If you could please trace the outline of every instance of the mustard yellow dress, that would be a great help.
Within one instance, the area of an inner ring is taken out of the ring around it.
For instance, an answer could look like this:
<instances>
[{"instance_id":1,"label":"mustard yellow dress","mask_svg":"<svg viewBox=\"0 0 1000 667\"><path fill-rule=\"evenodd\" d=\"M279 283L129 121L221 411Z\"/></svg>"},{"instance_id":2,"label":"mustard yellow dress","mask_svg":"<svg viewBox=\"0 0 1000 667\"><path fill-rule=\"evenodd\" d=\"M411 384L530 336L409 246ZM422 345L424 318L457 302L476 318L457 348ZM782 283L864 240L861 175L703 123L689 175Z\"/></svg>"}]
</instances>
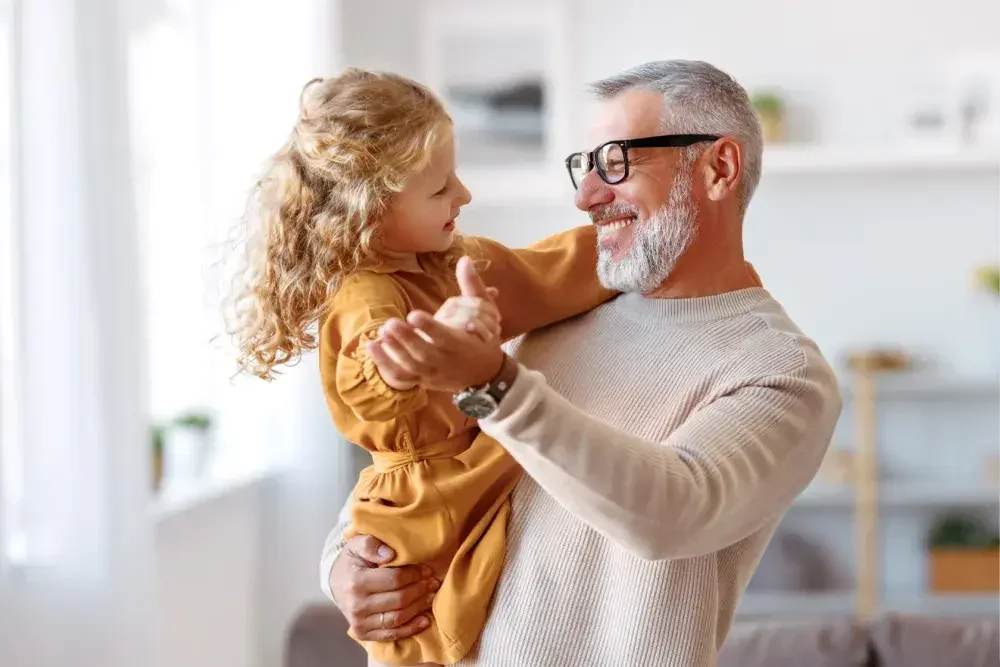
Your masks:
<instances>
[{"instance_id":1,"label":"mustard yellow dress","mask_svg":"<svg viewBox=\"0 0 1000 667\"><path fill-rule=\"evenodd\" d=\"M376 269L357 272L346 279L335 294L320 330L320 362L325 395L336 427L347 440L370 451L374 463L362 472L354 493L351 534L370 534L394 548L398 557L389 565L428 564L442 583L433 603L430 627L415 636L393 642L361 642L371 657L387 665L410 665L426 662L453 664L469 652L484 626L490 601L503 564L511 493L522 471L506 451L454 407L451 395L418 387L402 392L389 387L381 378L364 345L388 319L419 309L432 313L449 297L459 294L453 272L413 255ZM525 249L513 250L485 238L468 239L471 257L482 260L484 283L499 289L498 303L505 340L582 313L614 297L596 278L596 229L589 225L559 233Z\"/></svg>"}]
</instances>

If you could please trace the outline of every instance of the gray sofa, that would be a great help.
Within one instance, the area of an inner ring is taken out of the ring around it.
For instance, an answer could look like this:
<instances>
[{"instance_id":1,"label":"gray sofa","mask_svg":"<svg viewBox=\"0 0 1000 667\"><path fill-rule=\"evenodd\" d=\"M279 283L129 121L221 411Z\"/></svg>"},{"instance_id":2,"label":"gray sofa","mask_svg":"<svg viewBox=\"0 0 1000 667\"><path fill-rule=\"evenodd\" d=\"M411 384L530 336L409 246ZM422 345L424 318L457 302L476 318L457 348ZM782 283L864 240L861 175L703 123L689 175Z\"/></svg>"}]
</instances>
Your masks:
<instances>
[{"instance_id":1,"label":"gray sofa","mask_svg":"<svg viewBox=\"0 0 1000 667\"><path fill-rule=\"evenodd\" d=\"M1000 667L1000 620L951 620L892 614L864 624L842 619L818 622L740 623L734 627L719 656L718 667ZM365 653L346 635L347 623L333 605L311 605L301 611L290 627L286 646L285 667L365 667Z\"/></svg>"}]
</instances>

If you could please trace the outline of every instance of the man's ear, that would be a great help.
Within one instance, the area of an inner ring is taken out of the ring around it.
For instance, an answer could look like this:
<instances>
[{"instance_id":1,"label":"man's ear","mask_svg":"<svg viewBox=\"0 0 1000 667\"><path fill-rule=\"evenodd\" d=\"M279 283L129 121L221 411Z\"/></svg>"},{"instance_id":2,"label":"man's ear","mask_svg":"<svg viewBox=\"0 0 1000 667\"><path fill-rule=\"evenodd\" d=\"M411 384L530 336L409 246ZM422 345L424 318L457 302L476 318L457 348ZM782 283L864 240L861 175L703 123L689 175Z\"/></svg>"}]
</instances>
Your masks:
<instances>
[{"instance_id":1,"label":"man's ear","mask_svg":"<svg viewBox=\"0 0 1000 667\"><path fill-rule=\"evenodd\" d=\"M724 137L715 142L702 156L702 171L706 194L711 201L721 201L732 195L738 194L742 175L744 154L742 147L734 138Z\"/></svg>"}]
</instances>

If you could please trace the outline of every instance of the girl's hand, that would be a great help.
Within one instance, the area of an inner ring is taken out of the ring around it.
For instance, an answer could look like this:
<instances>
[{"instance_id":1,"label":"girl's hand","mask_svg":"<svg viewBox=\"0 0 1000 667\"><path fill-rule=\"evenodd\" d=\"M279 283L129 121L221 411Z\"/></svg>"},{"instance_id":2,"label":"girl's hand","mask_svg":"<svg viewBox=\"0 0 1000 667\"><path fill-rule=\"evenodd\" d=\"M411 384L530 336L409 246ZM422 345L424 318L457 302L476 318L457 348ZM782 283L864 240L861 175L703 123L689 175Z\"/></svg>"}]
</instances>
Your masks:
<instances>
[{"instance_id":1,"label":"girl's hand","mask_svg":"<svg viewBox=\"0 0 1000 667\"><path fill-rule=\"evenodd\" d=\"M501 316L494 303L491 299L468 296L449 297L434 315L434 319L444 325L455 329L462 330L475 335L485 342L499 341L501 336ZM496 292L495 288L491 288L490 296L495 298Z\"/></svg>"},{"instance_id":2,"label":"girl's hand","mask_svg":"<svg viewBox=\"0 0 1000 667\"><path fill-rule=\"evenodd\" d=\"M446 326L473 334L486 343L495 342L499 345L501 334L501 322L499 313L492 300L497 295L497 289L487 288L487 299L469 296L451 297L440 307L434 317L435 320ZM419 377L400 368L398 359L391 350L385 350L391 359L387 360L378 356L373 357L377 370L385 383L398 391L407 391L419 385ZM381 338L382 329L378 333Z\"/></svg>"},{"instance_id":3,"label":"girl's hand","mask_svg":"<svg viewBox=\"0 0 1000 667\"><path fill-rule=\"evenodd\" d=\"M456 273L462 297L445 304L438 311L442 320L459 322L462 326L454 328L426 312L416 310L407 315L406 322L392 317L379 331L379 339L368 344L367 349L380 368L418 378L421 385L432 390L453 392L489 381L497 375L502 368L504 356L500 343L499 315L493 302L497 292L486 287L468 258L460 258ZM465 330L470 321L482 323L492 336L488 341ZM470 311L475 315L471 318L467 317Z\"/></svg>"}]
</instances>

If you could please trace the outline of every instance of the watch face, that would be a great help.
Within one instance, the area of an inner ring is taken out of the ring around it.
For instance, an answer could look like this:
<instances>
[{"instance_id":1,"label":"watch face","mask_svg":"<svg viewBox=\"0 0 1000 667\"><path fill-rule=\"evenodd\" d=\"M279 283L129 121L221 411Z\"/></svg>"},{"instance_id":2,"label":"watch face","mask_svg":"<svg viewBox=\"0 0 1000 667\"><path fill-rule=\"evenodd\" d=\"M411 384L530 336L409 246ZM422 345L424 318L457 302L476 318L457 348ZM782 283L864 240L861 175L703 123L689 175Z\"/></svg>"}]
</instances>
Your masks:
<instances>
[{"instance_id":1,"label":"watch face","mask_svg":"<svg viewBox=\"0 0 1000 667\"><path fill-rule=\"evenodd\" d=\"M497 402L493 397L486 393L472 392L458 398L456 404L460 411L467 416L474 419L483 419L488 417L497 409Z\"/></svg>"}]
</instances>

